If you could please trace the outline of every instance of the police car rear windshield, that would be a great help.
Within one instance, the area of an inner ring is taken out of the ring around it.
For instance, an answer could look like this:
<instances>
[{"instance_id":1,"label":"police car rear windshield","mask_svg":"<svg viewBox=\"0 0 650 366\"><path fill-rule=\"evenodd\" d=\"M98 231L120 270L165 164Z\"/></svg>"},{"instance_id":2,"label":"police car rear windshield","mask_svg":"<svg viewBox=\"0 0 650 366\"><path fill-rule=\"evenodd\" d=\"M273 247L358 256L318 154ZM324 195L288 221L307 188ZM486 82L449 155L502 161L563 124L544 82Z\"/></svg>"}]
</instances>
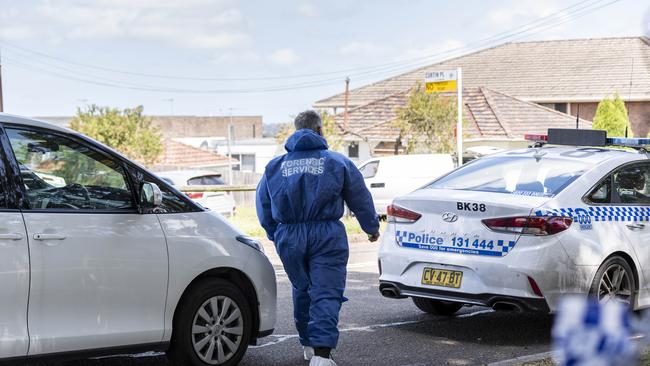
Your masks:
<instances>
[{"instance_id":1,"label":"police car rear windshield","mask_svg":"<svg viewBox=\"0 0 650 366\"><path fill-rule=\"evenodd\" d=\"M561 191L591 167L591 165L582 161L562 159L525 157L500 156L479 159L435 181L425 188L433 188L491 192L528 196L545 197L552 197Z\"/></svg>"}]
</instances>

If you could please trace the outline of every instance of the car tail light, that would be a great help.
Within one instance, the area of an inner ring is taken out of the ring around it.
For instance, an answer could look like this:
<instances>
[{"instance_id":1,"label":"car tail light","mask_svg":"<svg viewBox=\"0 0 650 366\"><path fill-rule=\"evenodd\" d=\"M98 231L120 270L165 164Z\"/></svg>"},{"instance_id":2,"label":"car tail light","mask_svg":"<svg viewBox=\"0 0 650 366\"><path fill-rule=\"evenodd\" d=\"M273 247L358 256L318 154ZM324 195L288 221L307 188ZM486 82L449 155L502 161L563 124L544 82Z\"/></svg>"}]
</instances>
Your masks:
<instances>
[{"instance_id":1,"label":"car tail light","mask_svg":"<svg viewBox=\"0 0 650 366\"><path fill-rule=\"evenodd\" d=\"M573 221L571 217L555 216L544 217L528 216L522 217L512 217L488 219L482 220L483 224L491 230L498 232L543 236L556 234L569 228Z\"/></svg>"},{"instance_id":2,"label":"car tail light","mask_svg":"<svg viewBox=\"0 0 650 366\"><path fill-rule=\"evenodd\" d=\"M388 220L392 222L411 223L416 221L421 218L421 214L417 213L401 207L395 205L391 205L387 207L387 212Z\"/></svg>"},{"instance_id":3,"label":"car tail light","mask_svg":"<svg viewBox=\"0 0 650 366\"><path fill-rule=\"evenodd\" d=\"M203 192L188 192L187 195L189 198L194 199L198 199L203 198L204 194Z\"/></svg>"}]
</instances>

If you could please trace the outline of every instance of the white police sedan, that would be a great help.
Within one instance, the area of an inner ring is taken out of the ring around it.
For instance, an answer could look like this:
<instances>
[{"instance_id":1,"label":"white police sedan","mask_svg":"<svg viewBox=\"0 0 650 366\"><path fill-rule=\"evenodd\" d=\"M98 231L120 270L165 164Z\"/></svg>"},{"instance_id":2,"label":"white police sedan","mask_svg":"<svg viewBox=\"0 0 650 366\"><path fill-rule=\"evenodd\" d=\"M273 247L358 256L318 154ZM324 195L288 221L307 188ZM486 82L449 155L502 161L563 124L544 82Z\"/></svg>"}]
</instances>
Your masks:
<instances>
[{"instance_id":1,"label":"white police sedan","mask_svg":"<svg viewBox=\"0 0 650 366\"><path fill-rule=\"evenodd\" d=\"M388 208L389 222L379 251L380 291L386 298L410 298L422 311L449 316L465 305L479 305L502 309L553 312L559 297L564 294L590 294L602 301L622 301L637 309L650 305L650 157L642 147L650 144L650 139L607 139L604 131L582 130L549 130L549 135L537 136L535 147L504 152L474 161L393 202ZM637 147L636 151L608 148L608 144Z\"/></svg>"}]
</instances>

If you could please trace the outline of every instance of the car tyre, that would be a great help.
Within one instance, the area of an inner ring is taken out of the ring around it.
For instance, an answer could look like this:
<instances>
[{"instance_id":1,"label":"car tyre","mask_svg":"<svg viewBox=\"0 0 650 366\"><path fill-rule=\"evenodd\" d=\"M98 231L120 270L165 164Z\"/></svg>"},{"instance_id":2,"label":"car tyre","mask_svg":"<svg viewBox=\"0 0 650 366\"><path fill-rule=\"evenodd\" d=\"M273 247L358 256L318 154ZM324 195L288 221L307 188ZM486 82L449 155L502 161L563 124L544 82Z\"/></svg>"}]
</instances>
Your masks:
<instances>
[{"instance_id":1,"label":"car tyre","mask_svg":"<svg viewBox=\"0 0 650 366\"><path fill-rule=\"evenodd\" d=\"M627 261L619 256L613 256L605 261L598 270L590 287L589 295L594 298L603 303L611 300L617 298L628 304L630 308L633 308L636 299L637 285L633 270Z\"/></svg>"},{"instance_id":2,"label":"car tyre","mask_svg":"<svg viewBox=\"0 0 650 366\"><path fill-rule=\"evenodd\" d=\"M167 353L168 357L174 365L211 366L228 366L237 365L245 354L252 336L252 314L249 304L241 290L231 283L225 280L212 278L204 280L193 286L189 295L185 297L181 304L175 319L170 348Z\"/></svg>"},{"instance_id":3,"label":"car tyre","mask_svg":"<svg viewBox=\"0 0 650 366\"><path fill-rule=\"evenodd\" d=\"M437 315L446 316L450 316L455 314L459 310L463 307L463 303L450 302L446 301L436 300L425 298L413 297L412 300L415 305L421 310L427 313Z\"/></svg>"}]
</instances>

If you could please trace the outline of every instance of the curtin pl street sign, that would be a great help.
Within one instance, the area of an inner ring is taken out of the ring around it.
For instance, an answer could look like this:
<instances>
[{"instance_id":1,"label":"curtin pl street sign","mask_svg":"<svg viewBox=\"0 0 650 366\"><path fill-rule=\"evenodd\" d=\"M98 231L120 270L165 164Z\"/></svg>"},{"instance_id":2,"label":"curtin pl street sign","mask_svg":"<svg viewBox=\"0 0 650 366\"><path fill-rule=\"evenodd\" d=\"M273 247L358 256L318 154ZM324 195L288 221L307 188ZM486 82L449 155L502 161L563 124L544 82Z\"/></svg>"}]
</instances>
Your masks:
<instances>
[{"instance_id":1,"label":"curtin pl street sign","mask_svg":"<svg viewBox=\"0 0 650 366\"><path fill-rule=\"evenodd\" d=\"M455 69L454 71L437 71L427 72L425 75L425 89L426 93L454 92L457 91L458 83L458 73Z\"/></svg>"},{"instance_id":2,"label":"curtin pl street sign","mask_svg":"<svg viewBox=\"0 0 650 366\"><path fill-rule=\"evenodd\" d=\"M463 112L462 91L462 70L460 67L455 70L447 71L433 71L425 73L425 90L427 94L447 92L457 92L457 125L456 129L457 149L457 166L460 167L463 163L463 140L462 142L463 133L462 116Z\"/></svg>"}]
</instances>

